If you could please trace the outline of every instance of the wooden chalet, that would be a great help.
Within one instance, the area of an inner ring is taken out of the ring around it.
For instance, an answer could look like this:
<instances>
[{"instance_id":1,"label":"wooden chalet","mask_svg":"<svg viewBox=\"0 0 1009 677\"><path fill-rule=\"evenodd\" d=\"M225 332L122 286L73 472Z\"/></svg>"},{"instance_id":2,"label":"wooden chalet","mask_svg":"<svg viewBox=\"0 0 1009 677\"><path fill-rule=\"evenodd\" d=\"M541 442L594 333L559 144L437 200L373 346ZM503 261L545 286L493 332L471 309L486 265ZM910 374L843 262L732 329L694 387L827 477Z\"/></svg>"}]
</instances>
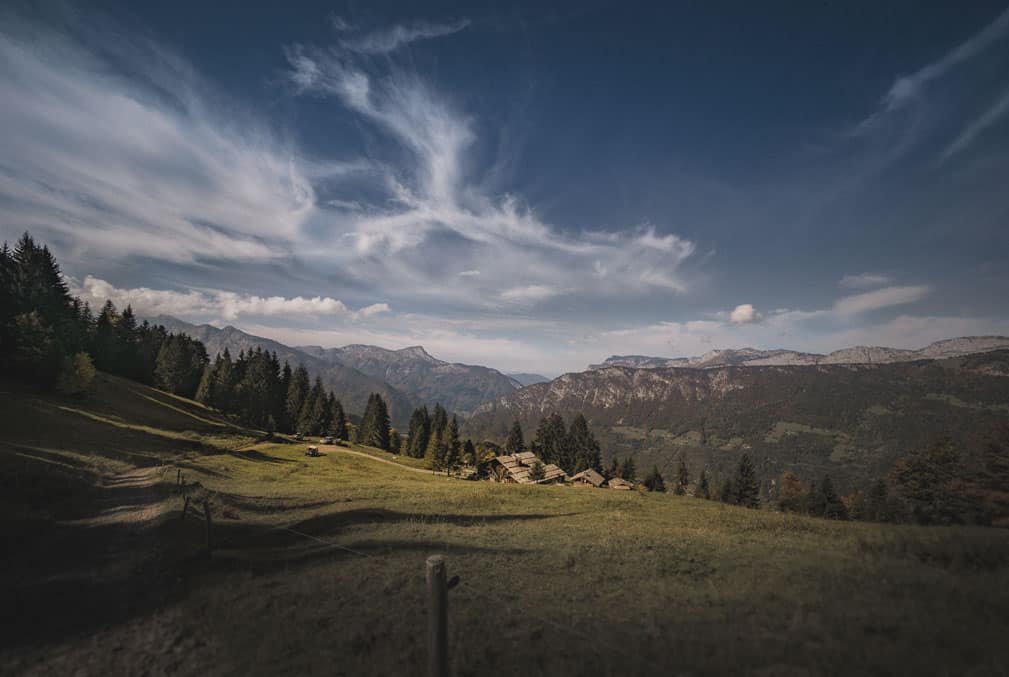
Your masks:
<instances>
[{"instance_id":1,"label":"wooden chalet","mask_svg":"<svg viewBox=\"0 0 1009 677\"><path fill-rule=\"evenodd\" d=\"M620 490L629 490L633 489L635 485L631 482L618 477L614 477L609 480L607 484L608 488Z\"/></svg>"},{"instance_id":2,"label":"wooden chalet","mask_svg":"<svg viewBox=\"0 0 1009 677\"><path fill-rule=\"evenodd\" d=\"M490 462L490 478L496 481L524 484L537 483L541 484L566 481L568 477L566 473L556 465L543 463L531 452L520 452L516 454L496 457ZM536 482L529 477L533 466L537 461L543 465L544 477Z\"/></svg>"},{"instance_id":3,"label":"wooden chalet","mask_svg":"<svg viewBox=\"0 0 1009 677\"><path fill-rule=\"evenodd\" d=\"M576 486L582 486L599 488L604 486L607 483L605 477L595 470L590 468L571 476L571 482Z\"/></svg>"}]
</instances>

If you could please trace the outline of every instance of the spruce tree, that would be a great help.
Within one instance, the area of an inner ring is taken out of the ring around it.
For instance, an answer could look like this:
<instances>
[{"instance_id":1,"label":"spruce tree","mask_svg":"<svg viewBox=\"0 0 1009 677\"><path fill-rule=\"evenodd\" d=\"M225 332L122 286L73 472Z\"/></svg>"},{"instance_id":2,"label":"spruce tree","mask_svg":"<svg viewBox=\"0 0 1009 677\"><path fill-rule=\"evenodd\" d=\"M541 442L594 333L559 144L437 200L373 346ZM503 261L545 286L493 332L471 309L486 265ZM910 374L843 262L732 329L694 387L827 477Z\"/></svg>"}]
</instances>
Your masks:
<instances>
[{"instance_id":1,"label":"spruce tree","mask_svg":"<svg viewBox=\"0 0 1009 677\"><path fill-rule=\"evenodd\" d=\"M545 468L543 463L538 458L530 468L529 474L528 476L531 481L538 482L545 479Z\"/></svg>"},{"instance_id":2,"label":"spruce tree","mask_svg":"<svg viewBox=\"0 0 1009 677\"><path fill-rule=\"evenodd\" d=\"M301 413L310 389L309 375L304 365L299 364L292 374L286 396L286 403L285 407L287 419L292 427L298 429L293 432L307 432L302 429Z\"/></svg>"},{"instance_id":3,"label":"spruce tree","mask_svg":"<svg viewBox=\"0 0 1009 677\"><path fill-rule=\"evenodd\" d=\"M653 469L644 481L644 485L648 491L657 492L665 492L666 490L664 479L656 466L653 466Z\"/></svg>"},{"instance_id":4,"label":"spruce tree","mask_svg":"<svg viewBox=\"0 0 1009 677\"><path fill-rule=\"evenodd\" d=\"M525 446L523 432L519 421L516 417L514 421L505 445L505 450L507 454L512 455L524 451Z\"/></svg>"},{"instance_id":5,"label":"spruce tree","mask_svg":"<svg viewBox=\"0 0 1009 677\"><path fill-rule=\"evenodd\" d=\"M444 444L444 453L443 466L446 471L451 472L456 470L460 466L462 455L462 446L459 435L459 430L457 418L453 416L446 430Z\"/></svg>"},{"instance_id":6,"label":"spruce tree","mask_svg":"<svg viewBox=\"0 0 1009 677\"><path fill-rule=\"evenodd\" d=\"M298 421L298 430L306 435L319 435L320 417L325 408L325 391L320 378L317 376L302 406Z\"/></svg>"},{"instance_id":7,"label":"spruce tree","mask_svg":"<svg viewBox=\"0 0 1009 677\"><path fill-rule=\"evenodd\" d=\"M636 481L636 468L632 457L628 456L624 461L620 468L619 476L623 479L632 482Z\"/></svg>"},{"instance_id":8,"label":"spruce tree","mask_svg":"<svg viewBox=\"0 0 1009 677\"><path fill-rule=\"evenodd\" d=\"M822 480L819 487L814 500L814 514L830 519L839 520L844 520L848 519L848 514L846 508L834 489L831 481L829 475L825 475Z\"/></svg>"},{"instance_id":9,"label":"spruce tree","mask_svg":"<svg viewBox=\"0 0 1009 677\"><path fill-rule=\"evenodd\" d=\"M744 453L739 462L733 484L734 503L749 508L759 508L759 487L757 483L755 469L748 455Z\"/></svg>"},{"instance_id":10,"label":"spruce tree","mask_svg":"<svg viewBox=\"0 0 1009 677\"><path fill-rule=\"evenodd\" d=\"M719 495L720 502L728 504L737 504L737 498L732 478L728 478L722 483Z\"/></svg>"},{"instance_id":11,"label":"spruce tree","mask_svg":"<svg viewBox=\"0 0 1009 677\"><path fill-rule=\"evenodd\" d=\"M587 422L583 414L579 413L573 418L567 437L567 445L570 450L571 473L577 473L590 468L598 471L602 470L600 447L598 443L588 427Z\"/></svg>"},{"instance_id":12,"label":"spruce tree","mask_svg":"<svg viewBox=\"0 0 1009 677\"><path fill-rule=\"evenodd\" d=\"M214 365L209 362L204 369L200 382L195 395L195 400L209 407L213 401Z\"/></svg>"},{"instance_id":13,"label":"spruce tree","mask_svg":"<svg viewBox=\"0 0 1009 677\"><path fill-rule=\"evenodd\" d=\"M426 406L417 407L412 413L409 425L407 441L407 455L414 458L423 458L425 454L431 433L431 428L432 422Z\"/></svg>"},{"instance_id":14,"label":"spruce tree","mask_svg":"<svg viewBox=\"0 0 1009 677\"><path fill-rule=\"evenodd\" d=\"M890 516L888 508L888 489L885 481L881 479L877 479L871 486L866 496L864 517L867 521L880 522L886 522L890 521Z\"/></svg>"},{"instance_id":15,"label":"spruce tree","mask_svg":"<svg viewBox=\"0 0 1009 677\"><path fill-rule=\"evenodd\" d=\"M339 399L334 399L332 404L330 434L335 438L342 441L348 441L349 437L346 416L342 404Z\"/></svg>"},{"instance_id":16,"label":"spruce tree","mask_svg":"<svg viewBox=\"0 0 1009 677\"><path fill-rule=\"evenodd\" d=\"M689 482L689 473L684 460L681 455L678 466L676 482L674 488L674 493L677 495L685 495Z\"/></svg>"},{"instance_id":17,"label":"spruce tree","mask_svg":"<svg viewBox=\"0 0 1009 677\"><path fill-rule=\"evenodd\" d=\"M711 500L711 491L707 474L706 475L706 470L702 469L695 492L694 496L706 500Z\"/></svg>"}]
</instances>

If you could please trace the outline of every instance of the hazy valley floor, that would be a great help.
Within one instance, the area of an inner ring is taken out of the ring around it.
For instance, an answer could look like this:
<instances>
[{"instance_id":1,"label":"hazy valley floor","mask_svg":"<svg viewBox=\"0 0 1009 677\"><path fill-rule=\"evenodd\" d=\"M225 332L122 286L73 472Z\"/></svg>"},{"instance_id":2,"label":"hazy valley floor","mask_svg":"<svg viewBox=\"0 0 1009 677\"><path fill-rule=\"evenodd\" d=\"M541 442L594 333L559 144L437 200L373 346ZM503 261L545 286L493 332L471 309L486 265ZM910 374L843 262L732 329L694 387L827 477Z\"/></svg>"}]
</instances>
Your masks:
<instances>
[{"instance_id":1,"label":"hazy valley floor","mask_svg":"<svg viewBox=\"0 0 1009 677\"><path fill-rule=\"evenodd\" d=\"M554 486L532 487L469 482L413 471L418 464L358 446L355 454L325 446L321 458L305 458L302 444L256 442L257 433L236 427L198 405L125 381L101 376L97 395L85 401L41 398L11 386L0 387L0 473L3 483L3 598L0 672L14 674L423 674L425 655L424 559L441 552L462 583L449 593L452 666L455 675L802 674L1005 674L1009 665L1009 532L992 529L899 527L823 521L672 496ZM211 502L215 553L209 562L204 555L205 525L194 512ZM190 497L192 516L182 521L183 495ZM175 486L180 470L188 486Z\"/></svg>"}]
</instances>

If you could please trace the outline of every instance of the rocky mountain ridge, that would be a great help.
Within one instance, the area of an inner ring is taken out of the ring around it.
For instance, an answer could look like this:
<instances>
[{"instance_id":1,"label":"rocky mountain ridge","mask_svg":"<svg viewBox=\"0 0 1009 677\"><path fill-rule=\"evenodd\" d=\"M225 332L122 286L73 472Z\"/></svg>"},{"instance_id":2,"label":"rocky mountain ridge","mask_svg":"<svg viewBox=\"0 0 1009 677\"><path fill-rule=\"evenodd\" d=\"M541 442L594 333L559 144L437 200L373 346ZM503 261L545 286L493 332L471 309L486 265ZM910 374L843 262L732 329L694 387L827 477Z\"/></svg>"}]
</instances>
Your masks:
<instances>
[{"instance_id":1,"label":"rocky mountain ridge","mask_svg":"<svg viewBox=\"0 0 1009 677\"><path fill-rule=\"evenodd\" d=\"M590 370L614 366L651 369L660 368L709 368L725 366L769 366L890 363L947 357L953 357L1005 349L1009 349L1009 337L997 336L976 336L941 340L917 350L872 346L858 346L842 349L826 354L809 353L784 349L763 350L750 348L713 350L699 356L691 357L668 358L637 355L611 356L602 363L589 365Z\"/></svg>"}]
</instances>

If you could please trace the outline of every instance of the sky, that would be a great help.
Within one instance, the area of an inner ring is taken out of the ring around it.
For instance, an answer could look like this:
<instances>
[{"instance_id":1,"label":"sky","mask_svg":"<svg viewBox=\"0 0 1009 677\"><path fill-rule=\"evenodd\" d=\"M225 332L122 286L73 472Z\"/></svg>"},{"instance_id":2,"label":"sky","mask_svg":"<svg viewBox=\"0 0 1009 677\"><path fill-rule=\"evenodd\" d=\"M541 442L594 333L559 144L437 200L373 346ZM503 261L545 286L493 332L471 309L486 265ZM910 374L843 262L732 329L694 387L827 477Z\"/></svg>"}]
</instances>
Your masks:
<instances>
[{"instance_id":1,"label":"sky","mask_svg":"<svg viewBox=\"0 0 1009 677\"><path fill-rule=\"evenodd\" d=\"M0 20L0 238L12 241L27 230L53 249L74 292L98 306L108 298L149 318L162 314L241 329L294 345L375 344L394 349L418 344L443 359L553 376L617 354L684 356L746 346L823 352L864 344L914 348L955 336L1009 333L1009 6L977 0L970 3L472 3L215 3L96 2L5 3Z\"/></svg>"}]
</instances>

